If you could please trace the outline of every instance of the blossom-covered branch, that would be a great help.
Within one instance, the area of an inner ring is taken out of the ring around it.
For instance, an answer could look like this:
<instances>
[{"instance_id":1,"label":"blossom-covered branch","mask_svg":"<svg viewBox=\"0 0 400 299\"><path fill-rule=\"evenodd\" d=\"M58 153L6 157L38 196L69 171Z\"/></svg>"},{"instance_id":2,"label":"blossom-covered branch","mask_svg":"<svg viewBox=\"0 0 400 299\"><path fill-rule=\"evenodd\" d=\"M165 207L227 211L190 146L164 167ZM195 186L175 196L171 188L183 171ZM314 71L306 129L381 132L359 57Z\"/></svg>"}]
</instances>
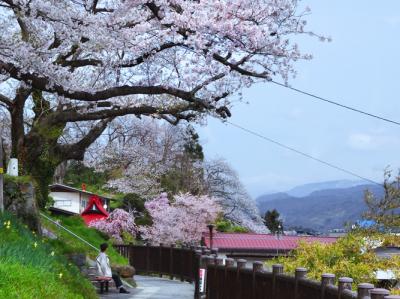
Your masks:
<instances>
[{"instance_id":1,"label":"blossom-covered branch","mask_svg":"<svg viewBox=\"0 0 400 299\"><path fill-rule=\"evenodd\" d=\"M172 203L169 200L166 193L162 193L160 196L150 201L146 202L145 207L148 210L153 222L152 226L142 226L139 228L142 238L153 244L179 244L183 245L196 244L200 243L202 232L207 231L207 225L213 223L221 211L221 209L214 198L207 196L194 196L190 194L182 194L174 196Z\"/></svg>"}]
</instances>

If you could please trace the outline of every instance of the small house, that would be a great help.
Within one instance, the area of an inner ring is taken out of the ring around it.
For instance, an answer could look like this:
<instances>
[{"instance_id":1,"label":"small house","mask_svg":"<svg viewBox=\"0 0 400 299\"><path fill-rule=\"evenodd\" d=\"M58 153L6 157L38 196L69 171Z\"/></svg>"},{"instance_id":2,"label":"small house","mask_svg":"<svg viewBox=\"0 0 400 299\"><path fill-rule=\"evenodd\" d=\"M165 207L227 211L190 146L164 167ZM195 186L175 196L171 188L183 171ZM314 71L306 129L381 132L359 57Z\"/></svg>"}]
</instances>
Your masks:
<instances>
[{"instance_id":1,"label":"small house","mask_svg":"<svg viewBox=\"0 0 400 299\"><path fill-rule=\"evenodd\" d=\"M110 200L112 199L100 195L89 192L84 189L80 189L61 184L54 184L49 186L50 190L50 195L54 201L53 206L48 209L54 213L72 215L78 215L85 211L89 204L91 198L96 197L99 199L94 202L91 207L93 210L93 206L98 209L101 207L107 214L110 210Z\"/></svg>"}]
</instances>

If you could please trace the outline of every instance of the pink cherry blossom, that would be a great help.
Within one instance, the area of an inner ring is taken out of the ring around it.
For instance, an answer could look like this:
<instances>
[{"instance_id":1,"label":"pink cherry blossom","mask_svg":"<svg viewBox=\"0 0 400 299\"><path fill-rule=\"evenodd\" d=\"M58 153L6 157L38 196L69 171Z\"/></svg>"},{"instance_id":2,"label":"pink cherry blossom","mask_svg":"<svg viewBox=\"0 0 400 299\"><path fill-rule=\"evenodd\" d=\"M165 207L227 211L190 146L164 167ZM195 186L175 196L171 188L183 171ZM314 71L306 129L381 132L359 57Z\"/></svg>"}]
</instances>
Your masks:
<instances>
[{"instance_id":1,"label":"pink cherry blossom","mask_svg":"<svg viewBox=\"0 0 400 299\"><path fill-rule=\"evenodd\" d=\"M107 219L101 220L93 221L89 223L89 227L94 228L104 233L105 233L118 242L123 242L122 235L124 233L128 233L134 237L136 236L137 228L134 221L134 217L129 213L121 209L116 209L111 213Z\"/></svg>"},{"instance_id":2,"label":"pink cherry blossom","mask_svg":"<svg viewBox=\"0 0 400 299\"><path fill-rule=\"evenodd\" d=\"M142 226L139 228L142 238L153 244L177 244L186 245L199 243L203 232L207 229L207 225L213 223L221 211L221 209L214 198L207 196L194 196L190 194L181 194L174 196L173 200L170 202L165 192L158 197L145 203L145 205L153 221L152 226Z\"/></svg>"}]
</instances>

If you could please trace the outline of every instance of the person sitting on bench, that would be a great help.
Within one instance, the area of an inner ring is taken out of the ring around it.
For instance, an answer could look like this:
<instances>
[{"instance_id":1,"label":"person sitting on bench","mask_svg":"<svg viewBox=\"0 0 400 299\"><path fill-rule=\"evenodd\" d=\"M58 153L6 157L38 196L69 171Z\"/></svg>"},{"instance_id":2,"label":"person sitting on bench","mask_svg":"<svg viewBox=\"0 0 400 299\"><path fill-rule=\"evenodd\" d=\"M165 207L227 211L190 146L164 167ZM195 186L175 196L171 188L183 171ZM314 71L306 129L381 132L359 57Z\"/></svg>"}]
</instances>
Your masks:
<instances>
[{"instance_id":1,"label":"person sitting on bench","mask_svg":"<svg viewBox=\"0 0 400 299\"><path fill-rule=\"evenodd\" d=\"M110 265L108 256L105 252L108 247L108 243L104 243L100 245L100 253L96 258L98 274L101 276L106 277L112 277L116 285L116 286L120 293L130 293L123 286L120 276L115 273L112 273Z\"/></svg>"}]
</instances>

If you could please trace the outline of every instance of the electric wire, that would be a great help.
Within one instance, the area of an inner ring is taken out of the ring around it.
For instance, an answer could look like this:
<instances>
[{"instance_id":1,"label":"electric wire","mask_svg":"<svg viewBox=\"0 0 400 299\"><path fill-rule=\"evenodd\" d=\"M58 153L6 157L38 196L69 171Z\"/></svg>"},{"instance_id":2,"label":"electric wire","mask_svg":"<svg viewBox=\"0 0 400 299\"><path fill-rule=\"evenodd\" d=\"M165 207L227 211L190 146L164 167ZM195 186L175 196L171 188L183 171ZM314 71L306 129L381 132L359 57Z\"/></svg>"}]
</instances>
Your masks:
<instances>
[{"instance_id":1,"label":"electric wire","mask_svg":"<svg viewBox=\"0 0 400 299\"><path fill-rule=\"evenodd\" d=\"M382 184L375 181L362 176L354 172L341 167L334 164L315 157L309 154L305 153L290 146L288 146L280 142L262 135L256 132L239 125L229 121L224 121L229 124L231 124L230 125L250 134L260 138L264 140L291 151L320 163L332 168L340 171L368 182L379 185L383 185Z\"/></svg>"},{"instance_id":2,"label":"electric wire","mask_svg":"<svg viewBox=\"0 0 400 299\"><path fill-rule=\"evenodd\" d=\"M284 87L299 93L312 97L312 98L326 102L340 107L346 109L374 118L390 123L397 125L400 125L400 122L386 118L386 117L381 116L361 110L360 109L345 105L335 101L327 99L323 97L304 91L284 84L273 80L272 80L268 82L270 82L282 87Z\"/></svg>"}]
</instances>

